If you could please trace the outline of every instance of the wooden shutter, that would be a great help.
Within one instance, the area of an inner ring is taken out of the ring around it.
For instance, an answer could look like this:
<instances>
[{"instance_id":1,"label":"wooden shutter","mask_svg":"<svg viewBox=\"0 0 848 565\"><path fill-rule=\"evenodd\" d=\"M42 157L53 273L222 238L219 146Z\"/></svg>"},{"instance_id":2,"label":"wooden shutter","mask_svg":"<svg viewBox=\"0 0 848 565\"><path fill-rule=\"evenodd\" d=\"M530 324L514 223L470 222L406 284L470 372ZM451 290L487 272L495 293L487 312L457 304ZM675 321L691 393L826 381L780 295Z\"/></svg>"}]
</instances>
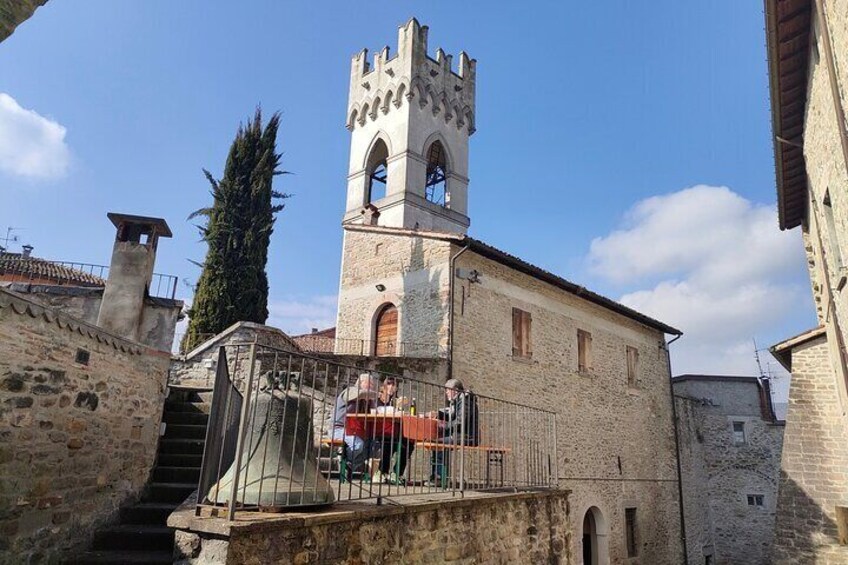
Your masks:
<instances>
[{"instance_id":1,"label":"wooden shutter","mask_svg":"<svg viewBox=\"0 0 848 565\"><path fill-rule=\"evenodd\" d=\"M394 356L396 351L398 312L394 305L389 304L384 307L378 316L376 327L376 335L375 356Z\"/></svg>"},{"instance_id":2,"label":"wooden shutter","mask_svg":"<svg viewBox=\"0 0 848 565\"><path fill-rule=\"evenodd\" d=\"M577 333L578 339L578 372L588 372L591 368L591 348L592 338L590 333L579 329Z\"/></svg>"},{"instance_id":3,"label":"wooden shutter","mask_svg":"<svg viewBox=\"0 0 848 565\"><path fill-rule=\"evenodd\" d=\"M532 318L530 313L517 308L513 308L512 313L512 331L513 341L512 356L529 358L532 354L530 343L531 328Z\"/></svg>"},{"instance_id":4,"label":"wooden shutter","mask_svg":"<svg viewBox=\"0 0 848 565\"><path fill-rule=\"evenodd\" d=\"M627 380L628 386L634 387L638 386L638 367L639 351L635 347L627 346L626 349L627 373Z\"/></svg>"}]
</instances>

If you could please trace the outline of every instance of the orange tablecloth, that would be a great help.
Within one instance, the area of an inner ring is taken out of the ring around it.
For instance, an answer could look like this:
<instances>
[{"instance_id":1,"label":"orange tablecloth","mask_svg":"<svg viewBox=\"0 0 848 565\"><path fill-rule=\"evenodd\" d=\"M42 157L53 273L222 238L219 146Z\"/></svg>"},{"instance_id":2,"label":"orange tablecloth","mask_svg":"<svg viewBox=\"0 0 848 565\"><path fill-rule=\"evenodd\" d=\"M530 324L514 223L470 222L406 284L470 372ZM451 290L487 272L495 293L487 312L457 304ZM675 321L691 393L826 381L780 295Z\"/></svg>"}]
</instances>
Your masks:
<instances>
[{"instance_id":1,"label":"orange tablecloth","mask_svg":"<svg viewBox=\"0 0 848 565\"><path fill-rule=\"evenodd\" d=\"M355 413L346 415L345 433L366 439L373 437L403 437L413 441L432 441L438 439L439 420L422 416L413 416L406 414L375 414Z\"/></svg>"}]
</instances>

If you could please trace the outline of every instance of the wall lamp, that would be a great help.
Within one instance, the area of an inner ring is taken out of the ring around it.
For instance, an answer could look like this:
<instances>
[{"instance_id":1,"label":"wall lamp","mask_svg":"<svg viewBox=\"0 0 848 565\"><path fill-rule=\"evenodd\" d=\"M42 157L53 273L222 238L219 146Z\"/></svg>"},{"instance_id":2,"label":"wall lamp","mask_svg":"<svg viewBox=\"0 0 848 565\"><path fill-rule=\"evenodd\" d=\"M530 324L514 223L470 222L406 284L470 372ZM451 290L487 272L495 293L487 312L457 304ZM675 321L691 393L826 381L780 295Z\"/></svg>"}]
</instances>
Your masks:
<instances>
[{"instance_id":1,"label":"wall lamp","mask_svg":"<svg viewBox=\"0 0 848 565\"><path fill-rule=\"evenodd\" d=\"M384 292L386 289L385 285L381 284L377 284L376 287L377 291L382 292Z\"/></svg>"}]
</instances>

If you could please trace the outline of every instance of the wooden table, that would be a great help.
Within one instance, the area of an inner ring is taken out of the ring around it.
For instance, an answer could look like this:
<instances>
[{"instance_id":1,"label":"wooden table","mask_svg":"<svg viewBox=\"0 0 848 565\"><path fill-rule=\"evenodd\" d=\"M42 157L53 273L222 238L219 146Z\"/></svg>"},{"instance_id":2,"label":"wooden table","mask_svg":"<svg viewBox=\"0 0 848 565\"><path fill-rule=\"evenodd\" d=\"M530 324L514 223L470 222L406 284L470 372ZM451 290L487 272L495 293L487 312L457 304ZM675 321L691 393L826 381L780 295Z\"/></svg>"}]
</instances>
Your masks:
<instances>
[{"instance_id":1,"label":"wooden table","mask_svg":"<svg viewBox=\"0 0 848 565\"><path fill-rule=\"evenodd\" d=\"M346 415L345 433L365 439L374 438L394 437L403 438L414 442L425 441L433 441L439 439L439 420L422 416L414 416L402 413L380 413L376 414L368 413L353 413Z\"/></svg>"}]
</instances>

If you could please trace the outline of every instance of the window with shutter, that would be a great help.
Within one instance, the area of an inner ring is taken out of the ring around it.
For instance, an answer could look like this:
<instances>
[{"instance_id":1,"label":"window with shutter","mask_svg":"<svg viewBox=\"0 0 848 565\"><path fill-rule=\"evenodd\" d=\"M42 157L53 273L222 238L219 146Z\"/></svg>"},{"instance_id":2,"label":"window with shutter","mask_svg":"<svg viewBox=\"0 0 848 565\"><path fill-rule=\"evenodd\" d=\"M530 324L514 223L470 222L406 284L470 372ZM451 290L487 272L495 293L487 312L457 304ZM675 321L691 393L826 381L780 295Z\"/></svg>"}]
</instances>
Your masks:
<instances>
[{"instance_id":1,"label":"window with shutter","mask_svg":"<svg viewBox=\"0 0 848 565\"><path fill-rule=\"evenodd\" d=\"M583 330L578 330L577 334L578 340L578 372L583 373L588 373L591 369L591 354L592 338L591 333Z\"/></svg>"},{"instance_id":2,"label":"window with shutter","mask_svg":"<svg viewBox=\"0 0 848 565\"><path fill-rule=\"evenodd\" d=\"M512 314L512 328L513 344L512 353L513 357L524 358L532 358L531 339L531 332L532 318L530 313L517 308L513 308Z\"/></svg>"},{"instance_id":3,"label":"window with shutter","mask_svg":"<svg viewBox=\"0 0 848 565\"><path fill-rule=\"evenodd\" d=\"M635 388L639 386L638 375L638 370L639 352L637 348L628 346L626 348L627 376L627 383L629 387Z\"/></svg>"}]
</instances>

